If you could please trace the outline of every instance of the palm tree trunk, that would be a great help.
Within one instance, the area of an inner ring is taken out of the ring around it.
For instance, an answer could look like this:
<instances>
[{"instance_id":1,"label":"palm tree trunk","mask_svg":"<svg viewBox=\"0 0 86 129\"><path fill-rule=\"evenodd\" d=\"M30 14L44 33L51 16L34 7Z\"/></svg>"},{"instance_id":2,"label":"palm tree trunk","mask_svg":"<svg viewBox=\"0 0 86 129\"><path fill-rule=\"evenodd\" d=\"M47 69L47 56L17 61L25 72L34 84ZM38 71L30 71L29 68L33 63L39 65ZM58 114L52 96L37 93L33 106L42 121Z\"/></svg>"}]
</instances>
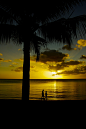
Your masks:
<instances>
[{"instance_id":1,"label":"palm tree trunk","mask_svg":"<svg viewBox=\"0 0 86 129\"><path fill-rule=\"evenodd\" d=\"M24 42L24 56L23 69L23 77L22 90L22 100L27 101L29 100L29 96L30 82L30 40L27 41L26 39Z\"/></svg>"}]
</instances>

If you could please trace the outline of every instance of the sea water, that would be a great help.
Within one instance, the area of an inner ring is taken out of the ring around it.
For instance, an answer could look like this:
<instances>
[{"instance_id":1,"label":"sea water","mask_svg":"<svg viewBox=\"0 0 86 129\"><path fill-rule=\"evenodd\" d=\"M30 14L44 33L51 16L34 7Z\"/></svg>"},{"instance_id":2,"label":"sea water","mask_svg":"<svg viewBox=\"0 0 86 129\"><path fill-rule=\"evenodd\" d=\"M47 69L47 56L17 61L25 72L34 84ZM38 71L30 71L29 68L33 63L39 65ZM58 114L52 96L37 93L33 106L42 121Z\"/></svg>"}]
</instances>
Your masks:
<instances>
[{"instance_id":1,"label":"sea water","mask_svg":"<svg viewBox=\"0 0 86 129\"><path fill-rule=\"evenodd\" d=\"M45 79L40 80L39 79L35 80L30 80L29 97L30 100L40 100L42 96L42 90L44 90L44 96L46 91L47 91L47 100L86 100L86 80L71 80L73 79L67 80L68 79L64 80L52 80L48 79L44 80ZM12 79L6 80L1 79L0 82L0 99L17 99L21 100L22 98L22 80L14 79L13 81Z\"/></svg>"}]
</instances>

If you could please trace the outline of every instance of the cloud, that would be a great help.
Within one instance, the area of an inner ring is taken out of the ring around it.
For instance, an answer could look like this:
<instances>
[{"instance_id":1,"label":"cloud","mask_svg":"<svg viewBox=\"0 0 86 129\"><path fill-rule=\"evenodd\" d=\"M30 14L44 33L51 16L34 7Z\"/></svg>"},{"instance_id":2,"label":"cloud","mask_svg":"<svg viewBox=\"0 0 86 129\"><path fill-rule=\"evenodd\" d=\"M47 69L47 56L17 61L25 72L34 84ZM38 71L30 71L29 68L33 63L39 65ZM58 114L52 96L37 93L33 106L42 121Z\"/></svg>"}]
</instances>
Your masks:
<instances>
[{"instance_id":1,"label":"cloud","mask_svg":"<svg viewBox=\"0 0 86 129\"><path fill-rule=\"evenodd\" d=\"M14 62L11 64L16 65L19 63Z\"/></svg>"},{"instance_id":2,"label":"cloud","mask_svg":"<svg viewBox=\"0 0 86 129\"><path fill-rule=\"evenodd\" d=\"M71 50L76 50L78 48L72 48L68 45L64 45L62 48L64 50L65 49L70 51Z\"/></svg>"},{"instance_id":3,"label":"cloud","mask_svg":"<svg viewBox=\"0 0 86 129\"><path fill-rule=\"evenodd\" d=\"M12 60L5 60L2 62L12 62Z\"/></svg>"},{"instance_id":4,"label":"cloud","mask_svg":"<svg viewBox=\"0 0 86 129\"><path fill-rule=\"evenodd\" d=\"M38 72L38 70L36 69L31 69L31 71Z\"/></svg>"},{"instance_id":5,"label":"cloud","mask_svg":"<svg viewBox=\"0 0 86 129\"><path fill-rule=\"evenodd\" d=\"M2 58L0 58L0 62L12 62L12 60L8 59L10 60L5 60Z\"/></svg>"},{"instance_id":6,"label":"cloud","mask_svg":"<svg viewBox=\"0 0 86 129\"><path fill-rule=\"evenodd\" d=\"M23 61L23 58L18 59L21 61Z\"/></svg>"},{"instance_id":7,"label":"cloud","mask_svg":"<svg viewBox=\"0 0 86 129\"><path fill-rule=\"evenodd\" d=\"M86 59L86 56L84 55L83 55L79 58L82 59Z\"/></svg>"},{"instance_id":8,"label":"cloud","mask_svg":"<svg viewBox=\"0 0 86 129\"><path fill-rule=\"evenodd\" d=\"M86 72L86 70L81 70L77 68L76 68L73 70L66 71L66 70L61 73L62 74L70 75L71 74L75 75L80 74L85 74Z\"/></svg>"},{"instance_id":9,"label":"cloud","mask_svg":"<svg viewBox=\"0 0 86 129\"><path fill-rule=\"evenodd\" d=\"M19 58L21 59L16 59L13 61L18 62L23 61L23 58Z\"/></svg>"},{"instance_id":10,"label":"cloud","mask_svg":"<svg viewBox=\"0 0 86 129\"><path fill-rule=\"evenodd\" d=\"M0 58L0 61L5 62L12 62L12 60L8 59L10 60L5 60L2 58Z\"/></svg>"},{"instance_id":11,"label":"cloud","mask_svg":"<svg viewBox=\"0 0 86 129\"><path fill-rule=\"evenodd\" d=\"M3 61L5 59L1 58L0 57L0 61Z\"/></svg>"},{"instance_id":12,"label":"cloud","mask_svg":"<svg viewBox=\"0 0 86 129\"><path fill-rule=\"evenodd\" d=\"M11 71L19 72L23 72L23 67L18 67L15 69L11 69Z\"/></svg>"},{"instance_id":13,"label":"cloud","mask_svg":"<svg viewBox=\"0 0 86 129\"><path fill-rule=\"evenodd\" d=\"M35 68L35 66L30 66L30 68Z\"/></svg>"},{"instance_id":14,"label":"cloud","mask_svg":"<svg viewBox=\"0 0 86 129\"><path fill-rule=\"evenodd\" d=\"M23 50L19 48L18 51L22 51Z\"/></svg>"},{"instance_id":15,"label":"cloud","mask_svg":"<svg viewBox=\"0 0 86 129\"><path fill-rule=\"evenodd\" d=\"M2 52L1 54L0 52L0 56L3 56Z\"/></svg>"},{"instance_id":16,"label":"cloud","mask_svg":"<svg viewBox=\"0 0 86 129\"><path fill-rule=\"evenodd\" d=\"M41 53L39 58L39 62L45 63L50 62L62 62L66 59L69 58L69 54L64 54L55 50L48 50L50 51L45 51ZM37 60L36 59L36 56L32 56L30 59L33 61Z\"/></svg>"},{"instance_id":17,"label":"cloud","mask_svg":"<svg viewBox=\"0 0 86 129\"><path fill-rule=\"evenodd\" d=\"M76 65L76 68L79 64L83 64L85 62L81 61L77 61L71 60L70 61L59 63L61 64L57 64L56 66L51 65L53 66L49 65L48 67L49 71L53 72L53 71L57 72L58 75L58 70L64 70L66 67L66 70L68 66L69 70L71 65L72 68L70 69L74 69L75 67Z\"/></svg>"},{"instance_id":18,"label":"cloud","mask_svg":"<svg viewBox=\"0 0 86 129\"><path fill-rule=\"evenodd\" d=\"M76 65L81 64L86 62L82 61L77 61L72 60L68 61L62 64L65 65Z\"/></svg>"},{"instance_id":19,"label":"cloud","mask_svg":"<svg viewBox=\"0 0 86 129\"><path fill-rule=\"evenodd\" d=\"M59 70L63 70L64 68L64 66L59 64L55 65L57 66L53 66L49 65L48 69L50 70L48 71L54 72L52 71L57 72Z\"/></svg>"},{"instance_id":20,"label":"cloud","mask_svg":"<svg viewBox=\"0 0 86 129\"><path fill-rule=\"evenodd\" d=\"M83 49L81 48L86 46L86 40L82 39L81 39L77 41L78 45L76 45L78 48Z\"/></svg>"},{"instance_id":21,"label":"cloud","mask_svg":"<svg viewBox=\"0 0 86 129\"><path fill-rule=\"evenodd\" d=\"M10 65L10 67L14 67L14 65Z\"/></svg>"}]
</instances>

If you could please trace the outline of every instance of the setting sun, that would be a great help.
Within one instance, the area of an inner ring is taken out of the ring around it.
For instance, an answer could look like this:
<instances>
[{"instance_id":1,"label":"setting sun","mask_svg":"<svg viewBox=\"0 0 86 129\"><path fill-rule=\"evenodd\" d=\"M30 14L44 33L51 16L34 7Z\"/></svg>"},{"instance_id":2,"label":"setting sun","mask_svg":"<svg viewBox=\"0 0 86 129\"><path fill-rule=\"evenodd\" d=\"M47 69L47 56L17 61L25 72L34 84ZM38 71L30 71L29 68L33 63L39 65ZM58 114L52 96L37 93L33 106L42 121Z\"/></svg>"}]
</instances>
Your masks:
<instances>
[{"instance_id":1,"label":"setting sun","mask_svg":"<svg viewBox=\"0 0 86 129\"><path fill-rule=\"evenodd\" d=\"M56 72L52 72L52 74L56 74Z\"/></svg>"}]
</instances>

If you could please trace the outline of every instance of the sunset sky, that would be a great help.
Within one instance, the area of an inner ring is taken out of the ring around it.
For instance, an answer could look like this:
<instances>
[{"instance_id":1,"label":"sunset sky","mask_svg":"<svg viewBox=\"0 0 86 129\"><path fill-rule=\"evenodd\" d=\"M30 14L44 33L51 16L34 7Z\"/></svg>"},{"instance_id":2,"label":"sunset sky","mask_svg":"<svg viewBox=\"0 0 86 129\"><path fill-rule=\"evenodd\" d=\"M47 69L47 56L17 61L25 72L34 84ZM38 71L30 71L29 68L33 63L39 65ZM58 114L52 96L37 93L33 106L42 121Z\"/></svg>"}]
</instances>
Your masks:
<instances>
[{"instance_id":1,"label":"sunset sky","mask_svg":"<svg viewBox=\"0 0 86 129\"><path fill-rule=\"evenodd\" d=\"M58 44L54 43L54 42L46 47L47 48L41 47L41 52L39 60L39 62L36 62L36 56L34 52L35 51L31 51L30 56L30 79L86 79L86 37L85 35L82 39L78 37L78 38L73 40L73 42L71 46L71 48L69 48L67 44L59 43ZM0 44L0 79L22 79L23 77L23 53L22 48L23 50L23 45L18 45L14 44L11 40L11 42L7 44ZM79 6L76 8L75 9L73 16L76 16L86 14L86 5L82 5L84 6Z\"/></svg>"}]
</instances>

